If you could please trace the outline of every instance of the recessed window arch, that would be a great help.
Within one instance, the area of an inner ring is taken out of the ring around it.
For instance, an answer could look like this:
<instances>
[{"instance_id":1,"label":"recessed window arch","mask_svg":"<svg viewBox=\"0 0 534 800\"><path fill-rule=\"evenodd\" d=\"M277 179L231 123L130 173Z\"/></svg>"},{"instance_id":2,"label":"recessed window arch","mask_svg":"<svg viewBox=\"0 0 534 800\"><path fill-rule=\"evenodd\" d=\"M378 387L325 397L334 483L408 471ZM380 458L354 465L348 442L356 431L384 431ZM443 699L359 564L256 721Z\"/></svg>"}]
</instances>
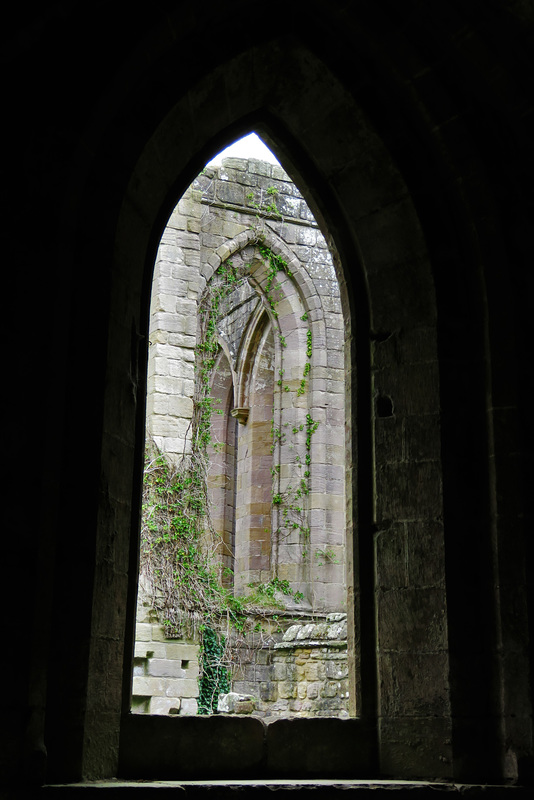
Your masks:
<instances>
[{"instance_id":1,"label":"recessed window arch","mask_svg":"<svg viewBox=\"0 0 534 800\"><path fill-rule=\"evenodd\" d=\"M165 595L165 586L152 571L150 592L139 591L133 711L189 716L203 710L263 716L348 716L350 706L347 658L347 565L346 524L344 322L339 288L330 250L300 193L283 170L258 161L226 159L220 168L206 167L178 203L163 234L156 263L151 310L147 430L153 460L165 465L175 483L195 480L200 470L175 480L174 468L194 457L200 419L209 417L204 509L205 530L194 544L203 553L207 584L217 574L234 627L216 634L231 646L218 651L221 669L210 685L212 702L207 709L201 685L207 669L198 652L207 626L199 607L180 608L180 591ZM166 537L175 542L176 521L168 518L165 531L145 527L144 556ZM188 557L187 540L178 547L182 567ZM241 705L233 706L232 694L242 696ZM186 502L175 495L174 506Z\"/></svg>"},{"instance_id":2,"label":"recessed window arch","mask_svg":"<svg viewBox=\"0 0 534 800\"><path fill-rule=\"evenodd\" d=\"M219 341L220 350L214 367L211 394L218 413L213 416L211 422L212 441L208 452L209 456L208 487L213 525L218 534L218 553L217 560L220 565L220 580L223 587L232 588L235 569L235 518L236 506L235 499L236 489L237 421L232 412L235 406L234 398L235 394L234 384L235 378L231 364L231 358L224 340L220 336Z\"/></svg>"}]
</instances>

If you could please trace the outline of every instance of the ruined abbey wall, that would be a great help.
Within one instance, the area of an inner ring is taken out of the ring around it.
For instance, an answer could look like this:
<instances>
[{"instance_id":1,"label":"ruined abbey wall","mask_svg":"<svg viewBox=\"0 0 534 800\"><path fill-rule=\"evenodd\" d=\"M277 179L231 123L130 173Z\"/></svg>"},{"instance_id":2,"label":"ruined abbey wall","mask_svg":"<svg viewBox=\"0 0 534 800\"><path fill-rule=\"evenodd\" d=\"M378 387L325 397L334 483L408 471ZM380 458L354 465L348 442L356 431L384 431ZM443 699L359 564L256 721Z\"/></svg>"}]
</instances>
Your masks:
<instances>
[{"instance_id":1,"label":"ruined abbey wall","mask_svg":"<svg viewBox=\"0 0 534 800\"><path fill-rule=\"evenodd\" d=\"M275 460L280 467L280 493L301 480L305 470L297 465L306 463L306 414L318 425L310 439L309 489L306 522L310 529L309 546L303 547L297 535L279 544L279 578L289 580L294 588L307 592L309 604L315 609L336 611L346 603L344 554L346 519L345 465L346 461L344 343L345 330L338 283L328 246L300 192L280 167L252 160L226 159L222 168L207 167L180 200L163 234L155 268L152 296L147 405L147 433L166 454L178 458L188 450L188 432L192 411L198 299L216 268L229 257L235 266L250 264L250 279L221 330L221 342L226 358L217 365L216 378L226 369L231 373L233 409L245 408L252 416L237 427L244 463L239 477L242 491L235 503L243 525L236 524L236 554L243 583L261 579L261 535L271 513L258 486L271 488L270 470ZM266 302L262 287L267 269L257 252L258 233L268 246L287 260L293 280L277 275L278 283L288 286L276 307L278 329L272 379L275 385L274 414L271 405L262 402L255 337L259 337L262 348L268 347L268 328L255 321ZM254 462L243 455L255 448L258 452L254 482L249 473ZM311 365L304 394L298 395L307 361ZM277 453L270 454L272 443L271 422L278 432ZM248 535L256 544L256 560L248 542ZM307 358L307 336L311 334L311 357Z\"/></svg>"},{"instance_id":2,"label":"ruined abbey wall","mask_svg":"<svg viewBox=\"0 0 534 800\"><path fill-rule=\"evenodd\" d=\"M147 407L147 435L168 458L177 461L190 450L199 308L217 268L229 263L247 277L227 300L218 329L220 351L214 372L211 394L218 406L212 417L212 433L217 444L212 453L210 473L212 521L222 540L221 558L236 594L247 594L248 587L276 579L287 582L299 602L280 596L286 610L250 658L242 646L233 689L254 697L255 714L347 714L346 627L326 624L330 614L345 616L347 588L345 546L346 529L344 327L339 286L329 248L299 190L279 166L253 160L225 159L221 167L206 167L178 203L163 233L155 266L152 292ZM168 640L140 590L134 684L134 711L156 713L196 713L198 662L197 644ZM274 276L265 248L288 265ZM318 635L297 638L293 614L297 612L301 629Z\"/></svg>"}]
</instances>

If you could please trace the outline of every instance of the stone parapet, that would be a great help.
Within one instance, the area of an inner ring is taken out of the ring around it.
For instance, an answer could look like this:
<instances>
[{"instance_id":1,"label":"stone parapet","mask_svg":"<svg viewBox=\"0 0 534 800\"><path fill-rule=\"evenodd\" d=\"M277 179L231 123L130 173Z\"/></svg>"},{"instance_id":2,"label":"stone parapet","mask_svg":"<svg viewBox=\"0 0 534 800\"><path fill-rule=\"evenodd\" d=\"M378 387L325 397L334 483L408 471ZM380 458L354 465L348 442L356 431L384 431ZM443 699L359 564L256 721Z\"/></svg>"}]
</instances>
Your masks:
<instances>
[{"instance_id":1,"label":"stone parapet","mask_svg":"<svg viewBox=\"0 0 534 800\"><path fill-rule=\"evenodd\" d=\"M265 719L284 717L349 717L349 695L347 648L347 622L345 613L329 614L322 622L302 620L289 625L279 641L265 646L262 659L255 657L251 662L241 668L242 679L233 681L233 687L236 691L249 692L256 700L254 714ZM263 667L258 668L258 661L263 661Z\"/></svg>"}]
</instances>

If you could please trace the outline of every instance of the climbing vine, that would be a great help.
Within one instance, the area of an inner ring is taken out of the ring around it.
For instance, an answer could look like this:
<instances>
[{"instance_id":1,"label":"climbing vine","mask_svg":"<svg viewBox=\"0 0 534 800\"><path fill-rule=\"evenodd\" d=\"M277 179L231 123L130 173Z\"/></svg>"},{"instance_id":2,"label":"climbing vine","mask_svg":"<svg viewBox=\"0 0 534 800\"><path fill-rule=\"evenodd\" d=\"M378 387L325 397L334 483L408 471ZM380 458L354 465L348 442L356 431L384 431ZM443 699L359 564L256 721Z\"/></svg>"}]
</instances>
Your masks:
<instances>
[{"instance_id":1,"label":"climbing vine","mask_svg":"<svg viewBox=\"0 0 534 800\"><path fill-rule=\"evenodd\" d=\"M216 712L219 695L230 691L229 672L224 663L224 649L225 639L210 627L202 626L202 645L200 649L200 673L198 707L198 714L204 715Z\"/></svg>"},{"instance_id":2,"label":"climbing vine","mask_svg":"<svg viewBox=\"0 0 534 800\"><path fill-rule=\"evenodd\" d=\"M280 487L281 463L274 465L271 470L273 481L272 502L278 511L278 523L273 533L277 540L297 530L306 544L310 533L306 520L307 516L305 499L310 493L311 437L319 425L307 414L306 424L293 425L290 431L294 440L290 446L296 450L298 434L305 431L305 459L303 464L301 457L297 454L294 462L298 471L305 468L293 484L288 485L282 492ZM282 272L290 278L294 277L286 261L280 256L261 243L257 248L268 265L268 270L265 282L265 298L273 318L278 319L277 306L280 299L274 294L280 287L276 281L278 273ZM306 361L300 382L296 390L296 397L304 395L307 390L307 380L311 370L311 361L313 354L313 341L311 327L306 332ZM279 452L282 445L288 443L288 424L276 425L273 407L273 416L271 422L271 435L272 439L271 454ZM287 345L285 337L279 330L279 337L281 349L281 364L277 385L285 392L291 392L289 384L284 382L283 351ZM308 313L306 312L299 318L304 322L309 321ZM307 543L302 554L307 556Z\"/></svg>"},{"instance_id":3,"label":"climbing vine","mask_svg":"<svg viewBox=\"0 0 534 800\"><path fill-rule=\"evenodd\" d=\"M216 710L219 693L229 691L231 654L228 633L230 629L241 633L261 629L262 608L278 605L281 594L298 602L303 596L275 574L270 582L249 587L252 591L246 598L235 595L221 583L221 540L211 524L208 491L209 448L213 445L211 425L214 403L211 391L213 371L219 350L218 327L225 301L247 276L248 266L237 269L229 259L219 266L199 301L193 408L190 430L190 450L175 467L150 442L146 453L141 550L141 564L153 605L170 636L200 637L201 643L201 673L199 681L199 713L206 714ZM288 423L275 425L273 409L271 452L279 458L270 471L273 479L272 505L276 512L277 524L273 533L274 540L297 530L306 544L309 537L309 528L306 521L306 500L310 490L311 438L318 425L308 413L305 421L287 431ZM284 380L283 353L287 343L278 323L279 272L293 278L287 262L263 243L258 235L257 247L268 268L264 285L264 298L278 334L282 357L277 384L282 392L292 391ZM293 484L281 489L280 447L290 434L296 442L301 436L304 441L304 461L297 453L294 464L299 474ZM306 393L313 351L311 327L306 334L306 362L295 396L299 397ZM309 319L306 312L301 318L305 323Z\"/></svg>"}]
</instances>

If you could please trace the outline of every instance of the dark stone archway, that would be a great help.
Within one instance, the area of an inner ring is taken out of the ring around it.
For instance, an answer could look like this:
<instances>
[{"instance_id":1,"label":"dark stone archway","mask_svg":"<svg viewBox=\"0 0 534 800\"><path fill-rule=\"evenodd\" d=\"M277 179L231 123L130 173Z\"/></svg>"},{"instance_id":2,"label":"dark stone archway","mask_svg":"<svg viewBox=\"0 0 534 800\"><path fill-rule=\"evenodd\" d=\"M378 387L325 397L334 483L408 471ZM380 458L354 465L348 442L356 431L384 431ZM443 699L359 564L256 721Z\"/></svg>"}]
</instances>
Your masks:
<instances>
[{"instance_id":1,"label":"dark stone archway","mask_svg":"<svg viewBox=\"0 0 534 800\"><path fill-rule=\"evenodd\" d=\"M5 250L18 284L25 266L25 327L16 302L8 329L18 332L16 353L41 345L33 370L18 361L7 372L19 387L21 424L10 426L9 457L15 465L34 452L39 496L37 519L14 514L6 554L9 564L28 563L31 588L20 600L20 619L32 620L14 637L20 652L30 628L32 658L20 670L28 701L14 697L6 711L6 768L20 776L25 756L38 778L47 745L49 780L114 775L117 767L125 636L128 643L128 585L136 560L128 548L137 528L148 293L155 250L170 207L214 151L251 127L269 139L336 243L352 321L349 366L354 372L352 458L348 458L360 535L355 560L360 577L362 716L379 724L381 773L493 780L517 777L532 761L528 606L532 598L529 538L531 519L532 432L527 403L532 393L530 320L532 303L530 213L532 206L532 17L526 3L423 3L412 0L400 10L398 3L308 4L305 21L296 8L278 7L287 24L280 37L240 2L228 9L207 3L213 29L233 31L224 46L196 50L202 22L193 10L149 8L142 19L87 19L52 8L16 25L7 53L19 76L31 67L31 96L14 81L5 100L13 107L6 180L10 218ZM392 415L379 412L371 433L373 391L392 400ZM11 509L27 505L27 494L15 480ZM53 621L63 619L64 647L54 647ZM81 76L75 95L66 87L74 70ZM419 654L420 636L435 649Z\"/></svg>"}]
</instances>

